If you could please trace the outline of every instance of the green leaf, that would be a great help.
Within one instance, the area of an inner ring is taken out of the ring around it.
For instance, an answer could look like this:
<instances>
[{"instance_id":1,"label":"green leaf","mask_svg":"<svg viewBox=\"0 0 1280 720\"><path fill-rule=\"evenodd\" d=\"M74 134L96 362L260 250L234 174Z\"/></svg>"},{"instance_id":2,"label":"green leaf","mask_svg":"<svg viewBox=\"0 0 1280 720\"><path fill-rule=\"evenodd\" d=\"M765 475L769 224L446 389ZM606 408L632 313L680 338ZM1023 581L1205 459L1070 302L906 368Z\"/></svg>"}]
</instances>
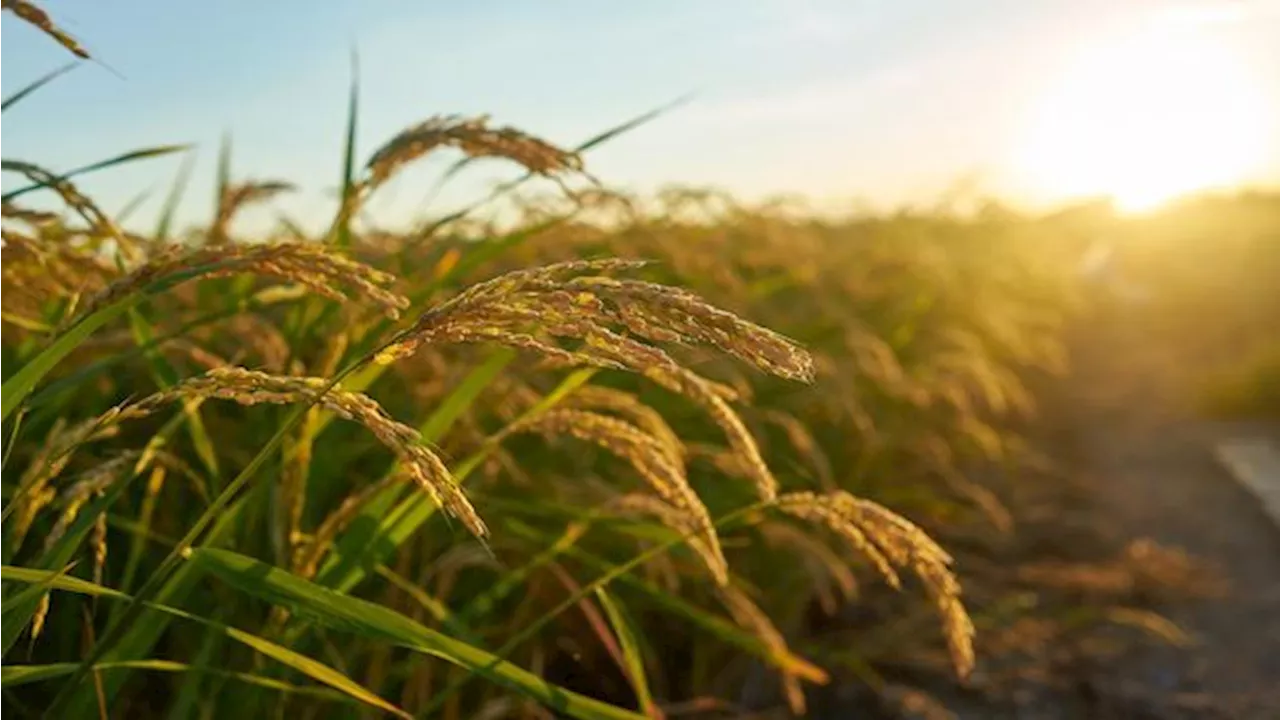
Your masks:
<instances>
[{"instance_id":1,"label":"green leaf","mask_svg":"<svg viewBox=\"0 0 1280 720\"><path fill-rule=\"evenodd\" d=\"M174 338L185 336L192 331L242 312L248 312L304 297L305 290L295 291L278 286L270 286L247 298L232 298L220 309L201 315L156 338L141 348L135 347L86 364L51 382L32 397L30 403L31 407L38 407L57 395L80 388L87 381L98 376L106 371Z\"/></svg>"},{"instance_id":2,"label":"green leaf","mask_svg":"<svg viewBox=\"0 0 1280 720\"><path fill-rule=\"evenodd\" d=\"M648 682L639 644L632 625L621 608L604 588L596 588L596 595L607 616L620 645L626 664L628 677L636 693L640 708L646 714L652 717L658 716L658 709L654 704Z\"/></svg>"},{"instance_id":3,"label":"green leaf","mask_svg":"<svg viewBox=\"0 0 1280 720\"><path fill-rule=\"evenodd\" d=\"M0 610L4 620L0 625L0 635L3 639L3 652L7 653L18 637L30 624L34 609L53 586L53 581L70 570L70 565L53 574L47 579L5 599Z\"/></svg>"},{"instance_id":4,"label":"green leaf","mask_svg":"<svg viewBox=\"0 0 1280 720\"><path fill-rule=\"evenodd\" d=\"M227 191L231 183L231 167L232 141L229 133L224 132L220 142L215 182L215 196L214 213L215 217L220 213L224 199L227 195Z\"/></svg>"},{"instance_id":5,"label":"green leaf","mask_svg":"<svg viewBox=\"0 0 1280 720\"><path fill-rule=\"evenodd\" d=\"M61 180L67 180L77 176L116 166L188 150L191 146L184 144L158 146L131 151L63 173L57 177ZM47 187L47 183L35 183L0 195L0 201L9 202L23 195Z\"/></svg>"},{"instance_id":6,"label":"green leaf","mask_svg":"<svg viewBox=\"0 0 1280 720\"><path fill-rule=\"evenodd\" d=\"M288 609L293 613L327 627L385 642L439 658L506 686L559 712L585 720L601 718L623 718L634 720L643 716L578 694L550 683L481 649L433 630L385 607L338 593L248 557L223 550L201 548L192 551L190 560L243 592Z\"/></svg>"},{"instance_id":7,"label":"green leaf","mask_svg":"<svg viewBox=\"0 0 1280 720\"><path fill-rule=\"evenodd\" d=\"M419 427L424 442L431 443L439 441L459 418L467 411L480 395L516 357L516 352L507 348L498 348L484 362L472 369L464 379Z\"/></svg>"},{"instance_id":8,"label":"green leaf","mask_svg":"<svg viewBox=\"0 0 1280 720\"><path fill-rule=\"evenodd\" d=\"M160 213L154 235L155 240L162 241L168 238L172 229L173 219L191 178L194 166L195 157L194 153L186 153L183 158L174 181Z\"/></svg>"},{"instance_id":9,"label":"green leaf","mask_svg":"<svg viewBox=\"0 0 1280 720\"><path fill-rule=\"evenodd\" d=\"M289 694L297 694L331 700L348 701L354 700L347 695L320 688L299 686L272 678L250 673L235 672L213 667L192 665L166 660L136 660L102 663L94 666L94 671L126 670L146 670L155 672L188 673L199 675L211 675L235 680ZM0 686L11 687L71 675L77 667L76 663L67 662L42 665L7 665L0 669Z\"/></svg>"},{"instance_id":10,"label":"green leaf","mask_svg":"<svg viewBox=\"0 0 1280 720\"><path fill-rule=\"evenodd\" d=\"M12 95L3 99L0 103L0 111L8 110L12 106L40 88L77 67L80 62L71 62L56 69L32 82Z\"/></svg>"},{"instance_id":11,"label":"green leaf","mask_svg":"<svg viewBox=\"0 0 1280 720\"><path fill-rule=\"evenodd\" d=\"M336 244L340 247L349 247L351 238L351 224L355 209L356 195L359 190L356 179L356 137L358 126L359 92L359 63L357 51L352 47L351 56L351 79L349 91L347 127L345 135L340 204L335 222L333 237Z\"/></svg>"},{"instance_id":12,"label":"green leaf","mask_svg":"<svg viewBox=\"0 0 1280 720\"><path fill-rule=\"evenodd\" d=\"M16 416L12 426L9 440L3 452L3 456L0 460L0 471L8 466L8 462L12 452L16 445L21 428L25 413L20 413Z\"/></svg>"},{"instance_id":13,"label":"green leaf","mask_svg":"<svg viewBox=\"0 0 1280 720\"><path fill-rule=\"evenodd\" d=\"M75 349L97 329L118 317L140 301L143 296L136 294L125 298L112 305L97 311L77 323L60 336L0 386L0 421L6 420L28 395L42 378L68 354Z\"/></svg>"},{"instance_id":14,"label":"green leaf","mask_svg":"<svg viewBox=\"0 0 1280 720\"><path fill-rule=\"evenodd\" d=\"M364 703L404 718L412 718L409 714L382 699L341 673L326 665L253 634L174 608L147 601L143 603L149 608L216 629L228 637L254 650ZM77 578L62 576L38 569L3 566L0 570L0 578L9 581L28 583L48 582L56 589L74 593L123 601L133 599L124 593ZM74 675L80 668L80 663L69 663L68 675Z\"/></svg>"},{"instance_id":15,"label":"green leaf","mask_svg":"<svg viewBox=\"0 0 1280 720\"><path fill-rule=\"evenodd\" d=\"M693 94L687 94L617 125L602 132L582 143L575 148L575 152L585 152L646 124L666 113L692 100Z\"/></svg>"},{"instance_id":16,"label":"green leaf","mask_svg":"<svg viewBox=\"0 0 1280 720\"><path fill-rule=\"evenodd\" d=\"M181 565L181 558L200 538L209 526L217 524L239 493L246 488L267 460L283 441L287 433L319 399L340 381L343 374L339 374L306 403L292 409L279 429L254 457L205 509L137 592L136 596L118 618L113 618L107 629L82 660L76 673L63 687L50 704L46 714L57 716L58 711L64 711L92 666L99 661L122 639L137 632L137 620L155 593L165 587L175 569Z\"/></svg>"}]
</instances>

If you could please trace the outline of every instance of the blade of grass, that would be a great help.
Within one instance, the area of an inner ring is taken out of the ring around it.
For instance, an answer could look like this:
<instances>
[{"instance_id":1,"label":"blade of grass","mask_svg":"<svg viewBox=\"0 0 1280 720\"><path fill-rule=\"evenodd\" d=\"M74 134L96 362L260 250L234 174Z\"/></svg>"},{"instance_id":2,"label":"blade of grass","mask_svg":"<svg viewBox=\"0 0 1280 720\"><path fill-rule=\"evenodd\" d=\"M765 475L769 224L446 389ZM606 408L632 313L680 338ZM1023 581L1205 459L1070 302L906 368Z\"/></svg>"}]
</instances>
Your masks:
<instances>
[{"instance_id":1,"label":"blade of grass","mask_svg":"<svg viewBox=\"0 0 1280 720\"><path fill-rule=\"evenodd\" d=\"M42 76L13 94L4 98L0 105L0 112L7 110L13 105L19 102L37 90L79 66L80 62L76 61L62 66Z\"/></svg>"},{"instance_id":2,"label":"blade of grass","mask_svg":"<svg viewBox=\"0 0 1280 720\"><path fill-rule=\"evenodd\" d=\"M188 620L219 631L228 637L309 677L333 688L363 703L404 718L412 718L409 714L391 704L331 667L248 632L174 608L144 600L147 607L172 616ZM62 576L38 569L3 566L0 570L0 575L4 580L25 583L38 583L48 581L52 575L51 584L55 589L95 597L130 602L136 599L124 593L77 578ZM72 668L66 675L78 674L80 664L70 663Z\"/></svg>"},{"instance_id":3,"label":"blade of grass","mask_svg":"<svg viewBox=\"0 0 1280 720\"><path fill-rule=\"evenodd\" d=\"M465 622L471 623L486 618L502 600L521 587L530 575L536 570L555 560L579 540L591 528L588 522L576 522L569 525L560 537L546 544L544 549L519 568L505 572L488 590L476 596L464 606L459 614Z\"/></svg>"},{"instance_id":4,"label":"blade of grass","mask_svg":"<svg viewBox=\"0 0 1280 720\"><path fill-rule=\"evenodd\" d=\"M40 583L34 584L20 592L7 598L0 607L0 613L3 617L3 621L0 625L0 637L3 643L3 648L0 653L6 654L32 620L27 608L39 605L43 597L50 592L56 580L70 571L72 565L67 565Z\"/></svg>"},{"instance_id":5,"label":"blade of grass","mask_svg":"<svg viewBox=\"0 0 1280 720\"><path fill-rule=\"evenodd\" d=\"M194 168L195 154L189 151L184 156L158 218L153 238L158 241L165 241L170 235L174 216L188 186Z\"/></svg>"},{"instance_id":6,"label":"blade of grass","mask_svg":"<svg viewBox=\"0 0 1280 720\"><path fill-rule=\"evenodd\" d=\"M132 151L68 171L58 176L58 180L67 180L77 176L121 165L184 151L189 149L191 145L181 144L150 147ZM46 187L46 183L34 183L0 195L0 200L10 202L21 196Z\"/></svg>"},{"instance_id":7,"label":"blade of grass","mask_svg":"<svg viewBox=\"0 0 1280 720\"><path fill-rule=\"evenodd\" d=\"M2 411L0 415L0 421L7 419L10 413L19 406L41 379L68 354L82 343L92 332L134 307L147 298L218 268L228 266L220 261L199 266L193 266L160 279L79 320L0 386Z\"/></svg>"},{"instance_id":8,"label":"blade of grass","mask_svg":"<svg viewBox=\"0 0 1280 720\"><path fill-rule=\"evenodd\" d=\"M202 548L191 551L191 561L240 591L279 606L327 627L389 643L439 658L508 687L557 711L584 720L615 718L634 720L642 716L578 694L547 682L534 674L502 661L485 651L426 627L388 608L338 593L256 560L228 551Z\"/></svg>"},{"instance_id":9,"label":"blade of grass","mask_svg":"<svg viewBox=\"0 0 1280 720\"><path fill-rule=\"evenodd\" d=\"M469 643L476 645L480 644L479 634L461 622L445 603L428 593L423 589L385 566L379 566L376 570L377 574L405 593L428 612L450 632Z\"/></svg>"},{"instance_id":10,"label":"blade of grass","mask_svg":"<svg viewBox=\"0 0 1280 720\"><path fill-rule=\"evenodd\" d=\"M152 186L136 195L127 202L115 215L114 220L119 224L123 225L151 196L156 187Z\"/></svg>"},{"instance_id":11,"label":"blade of grass","mask_svg":"<svg viewBox=\"0 0 1280 720\"><path fill-rule=\"evenodd\" d=\"M596 589L596 596L609 620L625 660L628 677L636 694L640 710L650 717L660 717L661 713L654 701L649 687L643 659L633 625L629 620L620 604L602 587Z\"/></svg>"},{"instance_id":12,"label":"blade of grass","mask_svg":"<svg viewBox=\"0 0 1280 720\"><path fill-rule=\"evenodd\" d=\"M231 671L209 666L192 665L173 661L155 659L101 663L95 666L95 671L126 669L173 673L189 673L222 677L289 694L303 695L322 699L349 702L355 701L350 696L327 689L295 685L272 678L251 673ZM62 677L73 673L77 663L66 662L41 665L7 665L0 669L0 686L11 687Z\"/></svg>"},{"instance_id":13,"label":"blade of grass","mask_svg":"<svg viewBox=\"0 0 1280 720\"><path fill-rule=\"evenodd\" d=\"M348 114L344 145L344 153L341 183L340 205L331 236L338 247L349 247L351 240L351 224L357 199L358 188L356 178L356 137L358 126L359 94L359 60L357 50L353 47L351 51L351 77L348 102Z\"/></svg>"},{"instance_id":14,"label":"blade of grass","mask_svg":"<svg viewBox=\"0 0 1280 720\"><path fill-rule=\"evenodd\" d=\"M22 402L42 378L59 362L100 327L113 320L141 301L141 294L127 297L116 303L94 313L75 324L20 369L0 386L0 421L5 420Z\"/></svg>"},{"instance_id":15,"label":"blade of grass","mask_svg":"<svg viewBox=\"0 0 1280 720\"><path fill-rule=\"evenodd\" d=\"M9 440L3 452L3 456L0 460L0 471L8 466L8 462L12 452L15 447L26 412L20 412L15 418L11 430Z\"/></svg>"},{"instance_id":16,"label":"blade of grass","mask_svg":"<svg viewBox=\"0 0 1280 720\"><path fill-rule=\"evenodd\" d=\"M155 646L167 628L172 616L147 608L138 616L115 646L102 653L101 661L117 661L142 659L154 653ZM183 563L154 595L154 602L172 606L181 604L194 589L200 577L193 567ZM221 513L206 539L206 545L220 544L230 539L239 526L242 512L252 496L248 495L229 505L226 511ZM64 717L86 717L95 712L98 703L95 694L88 685L76 689ZM128 678L128 672L122 671L103 677L104 693L109 702L115 697ZM124 606L115 606L113 610L124 610Z\"/></svg>"}]
</instances>

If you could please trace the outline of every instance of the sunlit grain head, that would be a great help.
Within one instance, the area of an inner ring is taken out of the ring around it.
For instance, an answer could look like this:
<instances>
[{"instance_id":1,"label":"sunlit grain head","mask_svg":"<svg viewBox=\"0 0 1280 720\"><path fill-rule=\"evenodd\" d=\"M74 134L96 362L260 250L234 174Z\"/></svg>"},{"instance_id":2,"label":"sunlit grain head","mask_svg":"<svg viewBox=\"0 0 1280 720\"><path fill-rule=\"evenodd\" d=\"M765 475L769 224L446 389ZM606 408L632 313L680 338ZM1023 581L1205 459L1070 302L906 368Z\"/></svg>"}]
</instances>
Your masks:
<instances>
[{"instance_id":1,"label":"sunlit grain head","mask_svg":"<svg viewBox=\"0 0 1280 720\"><path fill-rule=\"evenodd\" d=\"M1211 24L1163 16L1083 44L1061 73L1049 76L1014 163L1031 191L1053 199L1108 195L1121 210L1146 210L1179 195L1240 184L1255 177L1271 136L1267 130L1267 94L1246 60Z\"/></svg>"}]
</instances>

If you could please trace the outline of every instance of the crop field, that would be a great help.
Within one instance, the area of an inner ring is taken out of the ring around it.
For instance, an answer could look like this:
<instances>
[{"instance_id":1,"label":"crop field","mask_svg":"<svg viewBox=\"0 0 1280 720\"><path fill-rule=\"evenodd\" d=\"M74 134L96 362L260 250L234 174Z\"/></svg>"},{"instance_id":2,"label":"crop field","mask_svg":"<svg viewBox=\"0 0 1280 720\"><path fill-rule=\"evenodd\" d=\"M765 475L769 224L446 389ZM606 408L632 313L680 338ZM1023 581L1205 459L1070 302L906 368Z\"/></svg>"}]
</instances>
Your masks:
<instances>
[{"instance_id":1,"label":"crop field","mask_svg":"<svg viewBox=\"0 0 1280 720\"><path fill-rule=\"evenodd\" d=\"M217 211L200 228L175 227L187 176L180 170L155 229L137 233L76 188L78 175L182 154L182 147L148 148L69 172L6 156L3 214L3 706L14 718L703 717L950 717L957 709L1078 701L1080 681L1135 647L1188 645L1194 641L1160 606L1214 585L1213 569L1180 549L1103 526L1053 429L1071 389L1073 343L1097 343L1089 328L1099 314L1149 313L1151 333L1204 370L1181 388L1189 405L1229 418L1276 414L1280 197L1259 193L1190 200L1140 220L1088 206L1032 216L998 207L832 217L789 204L749 205L714 191L676 189L648 198L621 194L590 173L592 150L647 122L645 115L571 148L484 118L437 114L370 149L333 143L333 166L345 168L339 211L319 234L283 222L264 234L237 231L237 217L293 189L287 182L237 176L231 145L220 156ZM443 155L455 160L446 180L480 161L518 166L526 178L405 234L377 231L365 207L409 166ZM1133 281L1167 293L1133 308L1082 278L1076 267L1099 237L1119 240ZM4 4L78 55L84 51L28 2ZM38 113L40 82L4 99ZM360 118L354 82L349 127Z\"/></svg>"}]
</instances>

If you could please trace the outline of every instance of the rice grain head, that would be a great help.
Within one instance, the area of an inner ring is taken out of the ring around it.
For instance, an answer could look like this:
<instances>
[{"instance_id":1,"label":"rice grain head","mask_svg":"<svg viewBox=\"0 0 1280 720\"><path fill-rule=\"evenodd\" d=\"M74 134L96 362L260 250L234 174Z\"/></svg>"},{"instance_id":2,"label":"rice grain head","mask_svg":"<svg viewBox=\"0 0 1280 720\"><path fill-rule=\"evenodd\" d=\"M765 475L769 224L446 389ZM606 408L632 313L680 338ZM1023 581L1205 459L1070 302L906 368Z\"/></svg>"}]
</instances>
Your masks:
<instances>
[{"instance_id":1,"label":"rice grain head","mask_svg":"<svg viewBox=\"0 0 1280 720\"><path fill-rule=\"evenodd\" d=\"M3 0L2 8L13 12L16 16L42 31L65 49L81 59L90 59L89 53L81 46L77 40L54 24L48 14L36 5L28 0Z\"/></svg>"},{"instance_id":2,"label":"rice grain head","mask_svg":"<svg viewBox=\"0 0 1280 720\"><path fill-rule=\"evenodd\" d=\"M691 526L696 527L710 559L709 567L718 584L727 581L727 565L720 547L719 539L707 509L688 481L682 465L672 459L663 444L634 425L616 418L582 410L557 408L534 416L513 428L514 432L533 431L552 436L565 435L592 443L630 464L658 496L685 517L675 528L683 532Z\"/></svg>"},{"instance_id":3,"label":"rice grain head","mask_svg":"<svg viewBox=\"0 0 1280 720\"><path fill-rule=\"evenodd\" d=\"M330 382L324 378L275 375L236 367L222 367L183 381L173 387L150 396L129 407L130 417L146 416L167 404L193 398L230 400L242 405L268 404L290 404L315 401L316 405L344 419L362 425L396 456L405 472L434 503L459 520L478 540L487 536L487 528L440 458L424 444L416 430L391 418L378 403L366 395L336 388L320 394Z\"/></svg>"},{"instance_id":4,"label":"rice grain head","mask_svg":"<svg viewBox=\"0 0 1280 720\"><path fill-rule=\"evenodd\" d=\"M15 160L3 160L3 169L20 173L34 182L48 187L58 194L65 204L81 216L89 226L95 237L114 240L122 253L131 258L136 258L140 252L137 243L133 242L106 213L79 191L75 185L68 180L46 169L32 163Z\"/></svg>"},{"instance_id":5,"label":"rice grain head","mask_svg":"<svg viewBox=\"0 0 1280 720\"><path fill-rule=\"evenodd\" d=\"M575 391L560 404L564 407L593 410L601 410L613 413L642 429L664 447L674 461L682 462L684 455L683 442L666 422L658 411L642 402L633 394L600 385L585 385Z\"/></svg>"},{"instance_id":6,"label":"rice grain head","mask_svg":"<svg viewBox=\"0 0 1280 720\"><path fill-rule=\"evenodd\" d=\"M384 183L406 165L441 147L452 147L462 151L469 158L498 157L510 160L522 166L532 174L547 176L583 172L582 160L577 153L563 150L541 139L510 127L490 128L487 116L468 118L456 115L438 115L402 131L375 152L366 165L365 187L371 191Z\"/></svg>"},{"instance_id":7,"label":"rice grain head","mask_svg":"<svg viewBox=\"0 0 1280 720\"><path fill-rule=\"evenodd\" d=\"M55 524L46 537L44 546L46 552L53 548L62 538L81 510L92 498L102 493L126 471L140 471L139 462L142 458L142 454L136 451L129 451L102 463L81 475L79 480L62 493L63 508ZM96 535L91 544L95 561L100 557L105 561L105 533L102 534L102 546L98 545Z\"/></svg>"},{"instance_id":8,"label":"rice grain head","mask_svg":"<svg viewBox=\"0 0 1280 720\"><path fill-rule=\"evenodd\" d=\"M294 190L295 186L290 183L281 181L248 181L227 186L223 189L214 221L208 231L208 242L215 245L224 244L230 241L227 232L231 222L239 211L248 206L266 201L282 193Z\"/></svg>"},{"instance_id":9,"label":"rice grain head","mask_svg":"<svg viewBox=\"0 0 1280 720\"><path fill-rule=\"evenodd\" d=\"M295 282L324 297L340 302L348 299L344 287L350 287L380 307L385 315L394 319L410 303L406 298L385 288L395 280L394 276L345 257L325 246L300 243L276 243L250 246L230 245L202 248L185 252L175 246L165 249L88 300L78 317L84 317L133 293L163 281L175 283L202 277L221 277L242 273L250 273Z\"/></svg>"},{"instance_id":10,"label":"rice grain head","mask_svg":"<svg viewBox=\"0 0 1280 720\"><path fill-rule=\"evenodd\" d=\"M712 533L717 539L714 544L707 541L706 530L699 518L694 514L673 505L655 496L638 493L631 493L617 497L608 503L609 508L625 514L639 514L652 516L669 528L688 536L686 541L690 548L699 557L718 585L725 585L728 581L728 569L713 528Z\"/></svg>"},{"instance_id":11,"label":"rice grain head","mask_svg":"<svg viewBox=\"0 0 1280 720\"><path fill-rule=\"evenodd\" d=\"M749 432L727 402L725 388L692 372L652 342L675 341L690 344L707 344L785 379L806 380L812 377L812 358L788 339L712 306L684 290L651 283L615 280L597 273L638 268L646 263L636 260L608 259L572 261L514 271L470 287L429 310L378 355L377 362L389 363L416 352L421 346L445 343L490 342L532 352L556 363L630 370L702 406L725 433L733 449L743 457L762 499L776 498L777 484ZM579 343L576 348L566 348L560 343L567 340ZM645 313L643 322L636 322L637 313Z\"/></svg>"},{"instance_id":12,"label":"rice grain head","mask_svg":"<svg viewBox=\"0 0 1280 720\"><path fill-rule=\"evenodd\" d=\"M931 600L940 619L956 673L963 678L971 672L974 662L972 642L974 631L972 623L960 600L961 588L951 568L952 558L919 528L900 516L877 504L842 491L822 495L806 492L792 493L779 497L777 506L783 513L825 526L850 542L853 547L870 561L892 586L900 587L896 568L909 569L918 577Z\"/></svg>"}]
</instances>

